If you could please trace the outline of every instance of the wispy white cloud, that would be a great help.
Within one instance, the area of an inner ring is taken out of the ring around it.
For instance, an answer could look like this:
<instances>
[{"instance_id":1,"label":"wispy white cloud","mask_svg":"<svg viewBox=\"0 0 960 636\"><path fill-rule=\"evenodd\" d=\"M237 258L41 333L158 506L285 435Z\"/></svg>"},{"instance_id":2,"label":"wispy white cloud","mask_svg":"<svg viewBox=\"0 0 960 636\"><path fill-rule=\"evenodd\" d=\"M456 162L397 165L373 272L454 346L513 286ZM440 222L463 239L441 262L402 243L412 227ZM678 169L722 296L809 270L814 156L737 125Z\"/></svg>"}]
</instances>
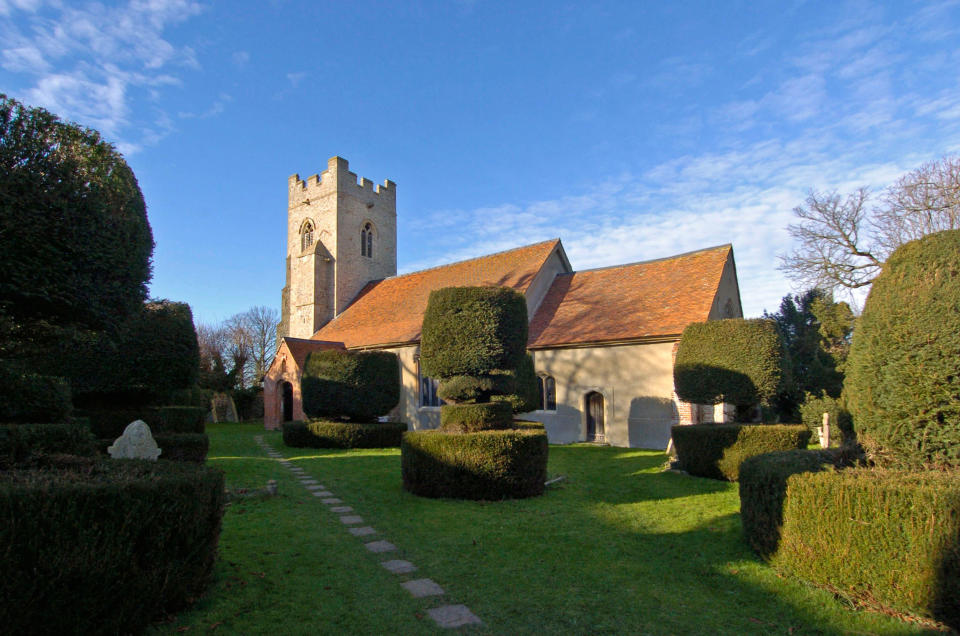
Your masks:
<instances>
[{"instance_id":1,"label":"wispy white cloud","mask_svg":"<svg viewBox=\"0 0 960 636\"><path fill-rule=\"evenodd\" d=\"M198 68L196 56L191 47L174 45L163 34L166 28L202 12L202 5L192 0L133 0L116 7L93 2L81 5L57 2L0 1L0 64L5 70L31 78L21 93L33 104L45 107L64 117L99 129L122 148L134 151L149 139L156 139L156 128L152 134L144 131L143 122L132 122L132 103L141 92L149 98L162 87L179 83L175 69Z\"/></svg>"}]
</instances>

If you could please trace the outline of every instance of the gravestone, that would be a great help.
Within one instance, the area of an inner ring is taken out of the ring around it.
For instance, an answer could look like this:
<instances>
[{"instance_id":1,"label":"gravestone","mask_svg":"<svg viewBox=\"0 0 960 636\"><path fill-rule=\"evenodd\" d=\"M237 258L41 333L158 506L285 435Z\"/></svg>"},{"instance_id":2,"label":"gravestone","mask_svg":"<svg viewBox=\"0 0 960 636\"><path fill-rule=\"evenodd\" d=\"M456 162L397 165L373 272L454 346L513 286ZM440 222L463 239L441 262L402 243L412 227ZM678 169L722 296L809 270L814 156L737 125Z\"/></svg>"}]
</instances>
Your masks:
<instances>
[{"instance_id":1,"label":"gravestone","mask_svg":"<svg viewBox=\"0 0 960 636\"><path fill-rule=\"evenodd\" d=\"M149 426L143 420L136 420L128 425L121 436L107 449L111 457L115 459L147 459L155 462L162 451L158 446L151 433Z\"/></svg>"}]
</instances>

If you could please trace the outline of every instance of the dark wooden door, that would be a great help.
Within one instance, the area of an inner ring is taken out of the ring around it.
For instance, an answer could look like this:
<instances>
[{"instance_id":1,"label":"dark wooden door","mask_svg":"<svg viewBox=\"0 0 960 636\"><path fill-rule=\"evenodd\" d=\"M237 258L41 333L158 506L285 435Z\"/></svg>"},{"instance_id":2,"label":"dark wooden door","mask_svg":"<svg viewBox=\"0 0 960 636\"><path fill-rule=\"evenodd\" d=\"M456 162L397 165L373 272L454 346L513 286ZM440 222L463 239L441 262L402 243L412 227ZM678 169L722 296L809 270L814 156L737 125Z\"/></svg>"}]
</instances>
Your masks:
<instances>
[{"instance_id":1,"label":"dark wooden door","mask_svg":"<svg viewBox=\"0 0 960 636\"><path fill-rule=\"evenodd\" d=\"M282 382L282 422L292 421L293 417L293 388L291 382Z\"/></svg>"},{"instance_id":2,"label":"dark wooden door","mask_svg":"<svg viewBox=\"0 0 960 636\"><path fill-rule=\"evenodd\" d=\"M591 392L586 395L585 400L586 421L587 421L586 441L591 442L604 442L605 436L604 411L604 402L603 395L597 392Z\"/></svg>"}]
</instances>

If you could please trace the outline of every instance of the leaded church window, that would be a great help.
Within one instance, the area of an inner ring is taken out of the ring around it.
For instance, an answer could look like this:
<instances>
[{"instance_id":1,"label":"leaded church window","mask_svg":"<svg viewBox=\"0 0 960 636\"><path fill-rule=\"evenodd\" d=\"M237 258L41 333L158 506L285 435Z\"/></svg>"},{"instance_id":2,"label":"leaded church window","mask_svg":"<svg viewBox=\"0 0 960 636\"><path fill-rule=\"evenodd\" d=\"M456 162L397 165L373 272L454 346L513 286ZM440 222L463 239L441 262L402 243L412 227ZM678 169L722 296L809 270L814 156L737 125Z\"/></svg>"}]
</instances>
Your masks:
<instances>
[{"instance_id":1,"label":"leaded church window","mask_svg":"<svg viewBox=\"0 0 960 636\"><path fill-rule=\"evenodd\" d=\"M361 232L361 255L372 258L373 254L373 228L371 223L366 223Z\"/></svg>"},{"instance_id":2,"label":"leaded church window","mask_svg":"<svg viewBox=\"0 0 960 636\"><path fill-rule=\"evenodd\" d=\"M308 220L304 224L301 231L301 247L302 251L306 251L313 243L313 238L314 228L312 222Z\"/></svg>"}]
</instances>

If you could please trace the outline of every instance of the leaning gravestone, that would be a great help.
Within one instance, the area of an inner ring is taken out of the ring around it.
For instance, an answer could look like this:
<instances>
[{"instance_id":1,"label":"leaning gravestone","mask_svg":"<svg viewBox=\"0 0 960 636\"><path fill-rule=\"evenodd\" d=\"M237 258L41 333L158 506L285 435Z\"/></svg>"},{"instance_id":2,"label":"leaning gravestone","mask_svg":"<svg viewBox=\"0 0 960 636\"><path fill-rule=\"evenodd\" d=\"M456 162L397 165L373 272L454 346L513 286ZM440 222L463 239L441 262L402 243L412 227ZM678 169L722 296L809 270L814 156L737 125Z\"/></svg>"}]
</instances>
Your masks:
<instances>
[{"instance_id":1,"label":"leaning gravestone","mask_svg":"<svg viewBox=\"0 0 960 636\"><path fill-rule=\"evenodd\" d=\"M162 451L158 446L151 433L149 426L141 419L128 424L122 435L108 449L108 453L115 459L129 458L134 459L147 459L155 462Z\"/></svg>"}]
</instances>

